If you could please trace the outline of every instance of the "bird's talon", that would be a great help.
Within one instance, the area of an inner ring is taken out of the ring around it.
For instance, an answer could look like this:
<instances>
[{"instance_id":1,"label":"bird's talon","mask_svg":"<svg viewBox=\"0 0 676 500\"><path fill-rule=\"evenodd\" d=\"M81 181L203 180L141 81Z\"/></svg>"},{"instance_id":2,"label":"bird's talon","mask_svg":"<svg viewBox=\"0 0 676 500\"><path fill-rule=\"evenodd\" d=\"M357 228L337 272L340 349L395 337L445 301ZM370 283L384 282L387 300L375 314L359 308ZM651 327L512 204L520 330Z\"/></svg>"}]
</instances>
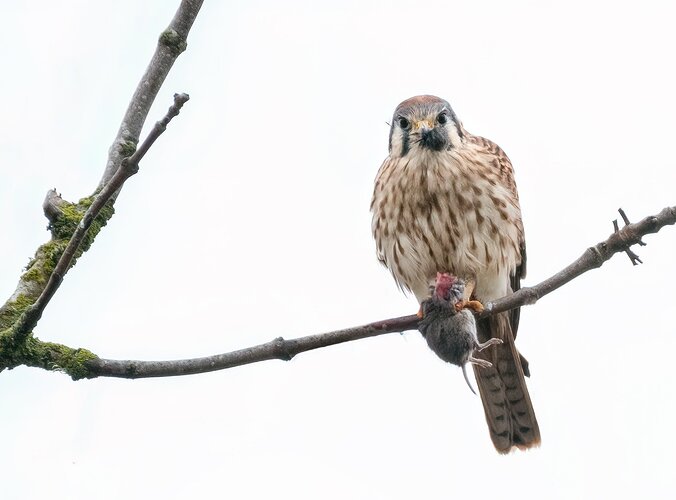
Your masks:
<instances>
[{"instance_id":1,"label":"bird's talon","mask_svg":"<svg viewBox=\"0 0 676 500\"><path fill-rule=\"evenodd\" d=\"M478 313L483 312L485 308L481 302L477 300L471 300L466 302L465 307L470 309L476 313Z\"/></svg>"},{"instance_id":2,"label":"bird's talon","mask_svg":"<svg viewBox=\"0 0 676 500\"><path fill-rule=\"evenodd\" d=\"M455 304L455 308L457 312L459 312L464 309L469 309L476 313L484 312L484 307L482 303L477 300L460 300Z\"/></svg>"}]
</instances>

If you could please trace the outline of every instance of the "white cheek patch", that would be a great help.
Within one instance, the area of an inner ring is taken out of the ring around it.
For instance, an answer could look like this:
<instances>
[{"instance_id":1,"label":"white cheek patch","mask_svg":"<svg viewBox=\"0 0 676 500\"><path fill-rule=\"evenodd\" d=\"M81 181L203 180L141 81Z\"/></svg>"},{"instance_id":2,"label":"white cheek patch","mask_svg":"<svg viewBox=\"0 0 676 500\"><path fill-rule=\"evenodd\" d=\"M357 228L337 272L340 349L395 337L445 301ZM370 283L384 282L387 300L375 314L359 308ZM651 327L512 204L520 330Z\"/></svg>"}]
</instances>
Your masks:
<instances>
[{"instance_id":1,"label":"white cheek patch","mask_svg":"<svg viewBox=\"0 0 676 500\"><path fill-rule=\"evenodd\" d=\"M396 157L400 157L402 153L403 145L403 132L397 128L392 134L391 145L391 156Z\"/></svg>"},{"instance_id":2,"label":"white cheek patch","mask_svg":"<svg viewBox=\"0 0 676 500\"><path fill-rule=\"evenodd\" d=\"M454 124L450 124L446 126L450 143L453 148L457 148L461 146L462 140L460 136L458 128Z\"/></svg>"}]
</instances>

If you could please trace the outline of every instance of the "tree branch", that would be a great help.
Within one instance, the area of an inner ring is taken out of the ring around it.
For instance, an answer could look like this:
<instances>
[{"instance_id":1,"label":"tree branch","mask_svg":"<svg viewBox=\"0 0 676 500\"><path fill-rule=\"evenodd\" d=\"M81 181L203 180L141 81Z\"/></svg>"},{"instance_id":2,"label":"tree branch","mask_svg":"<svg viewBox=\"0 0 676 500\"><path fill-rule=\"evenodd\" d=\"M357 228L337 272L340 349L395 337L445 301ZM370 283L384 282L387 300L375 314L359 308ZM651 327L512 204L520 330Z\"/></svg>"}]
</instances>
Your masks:
<instances>
[{"instance_id":1,"label":"tree branch","mask_svg":"<svg viewBox=\"0 0 676 500\"><path fill-rule=\"evenodd\" d=\"M89 371L87 378L101 377L138 378L162 377L205 373L273 359L290 360L298 353L342 343L394 332L400 332L416 328L418 320L416 314L372 323L366 325L288 340L279 337L267 343L227 353L199 358L165 361L145 361L97 359L88 360L85 365Z\"/></svg>"},{"instance_id":2,"label":"tree branch","mask_svg":"<svg viewBox=\"0 0 676 500\"><path fill-rule=\"evenodd\" d=\"M168 361L109 360L100 358L89 359L84 362L88 378L101 377L138 378L176 376L209 372L272 359L290 360L299 353L345 342L417 328L418 318L415 314L371 323L361 326L288 340L279 337L267 343L227 353L207 357ZM641 241L642 236L658 232L663 226L676 224L676 206L664 208L658 215L648 217L637 223L627 225L604 241L586 250L581 257L559 272L535 286L524 288L511 295L486 304L486 310L479 316L484 317L525 305L529 305L588 271L599 267L617 253L623 252Z\"/></svg>"},{"instance_id":3,"label":"tree branch","mask_svg":"<svg viewBox=\"0 0 676 500\"><path fill-rule=\"evenodd\" d=\"M187 37L204 0L183 0L166 30L159 37L158 44L144 75L139 82L120 125L117 135L109 150L109 155L105 170L99 184L99 188L105 185L115 173L123 160L135 147L139 140L140 134L150 109L159 91L178 56L187 49Z\"/></svg>"},{"instance_id":4,"label":"tree branch","mask_svg":"<svg viewBox=\"0 0 676 500\"><path fill-rule=\"evenodd\" d=\"M0 370L17 365L14 351L26 348L20 344L29 340L31 330L40 318L43 310L57 289L70 266L74 265L78 257L90 247L99 231L114 214L113 204L119 190L103 192L115 175L124 176L137 167L138 162L159 134L154 130L147 139L145 151L135 154L140 134L150 109L171 68L178 57L187 47L187 37L204 0L182 0L168 28L160 35L156 49L143 77L137 86L109 152L108 160L95 195L83 198L76 203L70 203L62 199L55 189L48 192L43 205L44 212L50 222L51 240L39 247L20 278L15 291L5 303L0 306ZM124 159L130 156L125 167L121 167ZM25 360L27 356L18 356Z\"/></svg>"},{"instance_id":5,"label":"tree branch","mask_svg":"<svg viewBox=\"0 0 676 500\"><path fill-rule=\"evenodd\" d=\"M108 377L133 378L175 376L208 372L271 359L289 360L299 353L345 342L417 328L418 317L413 315L379 321L361 326L288 340L280 337L268 343L210 357L168 361L111 360L100 358L89 351L40 340L33 336L32 331L69 269L89 246L100 229L113 214L112 205L124 182L137 172L139 162L189 97L184 94L174 96L174 104L162 121L158 122L140 147L136 147L148 113L175 60L186 48L187 36L204 0L183 0L169 26L161 35L154 55L132 98L110 150L108 160L96 194L75 204L63 200L54 189L49 191L43 205L52 233L52 240L40 247L21 278L14 294L0 309L0 370L23 365L64 372L76 380L83 378ZM633 263L641 262L629 248L635 244L643 245L642 236L659 231L663 226L676 224L676 206L666 208L656 215L632 225L621 209L620 213L626 225L621 230L615 222L615 232L606 240L586 250L580 258L558 273L535 286L524 288L511 295L486 304L482 317L531 304L587 271L597 268L618 252L627 252Z\"/></svg>"},{"instance_id":6,"label":"tree branch","mask_svg":"<svg viewBox=\"0 0 676 500\"><path fill-rule=\"evenodd\" d=\"M486 308L481 317L509 310L524 305L533 305L541 298L588 271L599 267L616 253L628 251L633 244L641 244L643 236L657 232L666 225L674 225L676 221L676 206L664 208L658 215L647 217L635 224L629 224L612 234L604 241L588 249L575 261L561 271L535 286L523 288L511 295L495 301L484 304Z\"/></svg>"},{"instance_id":7,"label":"tree branch","mask_svg":"<svg viewBox=\"0 0 676 500\"><path fill-rule=\"evenodd\" d=\"M139 169L138 164L158 137L165 131L168 123L179 114L181 108L189 99L188 94L174 94L174 102L163 119L157 122L143 143L132 156L124 159L118 169L95 198L84 214L52 272L43 291L34 304L27 308L11 328L9 334L14 336L14 342L21 342L36 325L49 302L62 283L63 278L70 268L89 229L103 208L113 196L117 192L121 189L127 179L136 174ZM53 201L55 197L48 195L50 210L59 205Z\"/></svg>"}]
</instances>

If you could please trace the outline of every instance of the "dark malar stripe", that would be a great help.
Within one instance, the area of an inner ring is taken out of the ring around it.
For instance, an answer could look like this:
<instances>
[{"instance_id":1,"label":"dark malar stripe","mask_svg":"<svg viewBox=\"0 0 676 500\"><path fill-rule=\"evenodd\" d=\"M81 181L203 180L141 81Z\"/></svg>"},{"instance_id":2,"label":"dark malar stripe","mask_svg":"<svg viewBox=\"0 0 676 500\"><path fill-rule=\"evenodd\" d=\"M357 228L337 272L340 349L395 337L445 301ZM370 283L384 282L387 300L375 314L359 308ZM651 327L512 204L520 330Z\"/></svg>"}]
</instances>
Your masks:
<instances>
[{"instance_id":1,"label":"dark malar stripe","mask_svg":"<svg viewBox=\"0 0 676 500\"><path fill-rule=\"evenodd\" d=\"M402 147L401 156L404 157L409 152L410 148L410 139L408 130L402 130L403 134L402 139Z\"/></svg>"}]
</instances>

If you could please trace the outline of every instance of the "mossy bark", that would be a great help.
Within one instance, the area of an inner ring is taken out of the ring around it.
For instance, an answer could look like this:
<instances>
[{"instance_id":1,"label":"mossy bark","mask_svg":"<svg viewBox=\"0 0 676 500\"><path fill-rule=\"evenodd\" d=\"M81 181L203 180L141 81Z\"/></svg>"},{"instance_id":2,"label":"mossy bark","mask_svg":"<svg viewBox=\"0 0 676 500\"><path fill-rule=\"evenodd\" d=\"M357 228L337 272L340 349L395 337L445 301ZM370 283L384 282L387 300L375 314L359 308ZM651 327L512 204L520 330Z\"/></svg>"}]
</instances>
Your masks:
<instances>
[{"instance_id":1,"label":"mossy bark","mask_svg":"<svg viewBox=\"0 0 676 500\"><path fill-rule=\"evenodd\" d=\"M68 375L74 380L79 380L85 378L91 378L97 376L87 367L87 362L98 358L95 354L85 349L73 348L60 344L42 341L30 334L19 343L14 342L12 337L0 334L0 369L11 369L21 365L41 368L46 370L63 372Z\"/></svg>"},{"instance_id":2,"label":"mossy bark","mask_svg":"<svg viewBox=\"0 0 676 500\"><path fill-rule=\"evenodd\" d=\"M52 236L51 240L40 246L26 268L13 295L0 309L0 370L21 365L36 366L48 369L63 371L75 379L86 378L88 374L83 362L97 357L84 349L73 349L62 345L43 342L29 334L21 341L17 341L12 328L29 307L33 305L42 292L78 224L94 199L94 195L72 203L60 200L48 227ZM105 205L90 227L71 264L71 268L80 256L87 251L100 231L114 214L113 201Z\"/></svg>"}]
</instances>

